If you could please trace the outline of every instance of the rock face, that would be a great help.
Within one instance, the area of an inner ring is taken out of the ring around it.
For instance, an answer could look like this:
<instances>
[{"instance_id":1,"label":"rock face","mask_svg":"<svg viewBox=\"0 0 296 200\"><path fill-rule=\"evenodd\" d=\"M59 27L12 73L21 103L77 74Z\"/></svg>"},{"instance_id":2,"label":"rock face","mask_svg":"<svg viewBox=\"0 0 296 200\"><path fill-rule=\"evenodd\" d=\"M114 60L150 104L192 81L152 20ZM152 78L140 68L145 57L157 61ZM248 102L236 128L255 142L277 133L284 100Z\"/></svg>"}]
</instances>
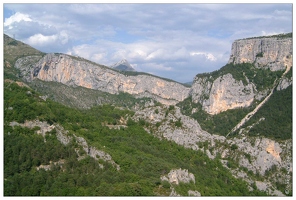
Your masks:
<instances>
[{"instance_id":1,"label":"rock face","mask_svg":"<svg viewBox=\"0 0 296 200\"><path fill-rule=\"evenodd\" d=\"M200 192L196 191L189 190L188 192L188 196L195 196L200 197L201 196Z\"/></svg>"},{"instance_id":2,"label":"rock face","mask_svg":"<svg viewBox=\"0 0 296 200\"><path fill-rule=\"evenodd\" d=\"M197 76L192 86L192 99L195 103L199 102L202 104L203 108L207 113L212 114L217 114L226 110L231 109L242 107L246 107L250 105L253 101L255 96L253 86L251 83L244 85L242 81L235 80L231 74L227 74L217 78L213 83L205 78L198 78Z\"/></svg>"},{"instance_id":3,"label":"rock face","mask_svg":"<svg viewBox=\"0 0 296 200\"><path fill-rule=\"evenodd\" d=\"M243 39L234 41L232 45L230 60L227 62L236 64L245 62L246 63L255 63L255 65L259 67L263 67L267 65L272 71L283 70L287 67L292 67L292 53L293 49L292 44L292 37L288 38L272 37L267 38L259 38Z\"/></svg>"},{"instance_id":4,"label":"rock face","mask_svg":"<svg viewBox=\"0 0 296 200\"><path fill-rule=\"evenodd\" d=\"M48 54L34 64L29 65L28 61L35 59L26 57L19 59L14 66L19 69L24 77L29 81L31 81L36 78L45 81L53 81L62 83L69 86L80 86L113 94L117 94L120 92L125 92L133 95L136 97L150 97L164 104L175 104L185 99L189 94L190 88L184 86L176 82L166 80L148 75L142 75L128 76L106 67L81 59L62 54Z\"/></svg>"},{"instance_id":5,"label":"rock face","mask_svg":"<svg viewBox=\"0 0 296 200\"><path fill-rule=\"evenodd\" d=\"M173 169L166 175L160 177L161 181L167 181L170 183L171 187L171 192L169 196L182 196L176 192L174 186L177 185L182 182L183 183L188 183L192 182L195 183L195 178L194 174L190 173L189 173L187 169L183 169L183 171L180 167L180 169ZM191 190L188 190L188 196L201 196L200 192Z\"/></svg>"},{"instance_id":6,"label":"rock face","mask_svg":"<svg viewBox=\"0 0 296 200\"><path fill-rule=\"evenodd\" d=\"M206 112L213 115L231 109L250 106L254 100L263 98L262 93L257 91L257 85L249 81L248 77L245 76L247 84L237 80L233 77L231 73L228 73L215 78L213 78L210 73L208 76L196 76L191 89L192 101L195 103L200 103ZM255 38L239 40L234 41L232 45L232 52L228 63L238 64L245 63L253 63L258 68L269 69L272 71L284 70L289 71L292 66L292 38L283 38L274 36L276 37L260 38ZM278 90L287 88L288 86L292 84L292 80L281 80ZM263 93L268 94L264 90Z\"/></svg>"},{"instance_id":7,"label":"rock face","mask_svg":"<svg viewBox=\"0 0 296 200\"><path fill-rule=\"evenodd\" d=\"M291 84L292 86L292 76L289 80L289 78L283 78L279 83L279 84L276 89L279 90L283 90L290 86Z\"/></svg>"},{"instance_id":8,"label":"rock face","mask_svg":"<svg viewBox=\"0 0 296 200\"><path fill-rule=\"evenodd\" d=\"M162 175L161 180L165 180L170 182L170 183L178 185L180 181L181 182L186 183L190 183L190 181L193 181L195 184L195 176L191 173L187 172L189 171L185 169L183 171L180 167L180 169L175 169L170 171L167 176L163 176Z\"/></svg>"}]
</instances>

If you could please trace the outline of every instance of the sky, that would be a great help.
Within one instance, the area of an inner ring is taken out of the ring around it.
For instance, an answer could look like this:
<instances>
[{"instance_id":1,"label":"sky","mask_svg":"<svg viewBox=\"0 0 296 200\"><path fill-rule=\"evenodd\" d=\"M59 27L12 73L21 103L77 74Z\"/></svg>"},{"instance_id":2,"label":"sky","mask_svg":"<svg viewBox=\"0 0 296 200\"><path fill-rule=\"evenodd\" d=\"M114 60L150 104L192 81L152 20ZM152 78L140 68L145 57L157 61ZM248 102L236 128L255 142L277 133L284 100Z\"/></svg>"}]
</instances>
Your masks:
<instances>
[{"instance_id":1,"label":"sky","mask_svg":"<svg viewBox=\"0 0 296 200\"><path fill-rule=\"evenodd\" d=\"M125 58L137 71L149 73L184 83L192 81L196 74L217 70L227 64L231 51L232 42L237 39L292 32L292 3L278 4L233 4L229 3L219 4L186 3L152 4L128 3L120 4L116 3L78 4L58 3L50 4L31 4L3 3L3 32L8 35L46 53L64 53L82 57L103 65L110 66Z\"/></svg>"}]
</instances>

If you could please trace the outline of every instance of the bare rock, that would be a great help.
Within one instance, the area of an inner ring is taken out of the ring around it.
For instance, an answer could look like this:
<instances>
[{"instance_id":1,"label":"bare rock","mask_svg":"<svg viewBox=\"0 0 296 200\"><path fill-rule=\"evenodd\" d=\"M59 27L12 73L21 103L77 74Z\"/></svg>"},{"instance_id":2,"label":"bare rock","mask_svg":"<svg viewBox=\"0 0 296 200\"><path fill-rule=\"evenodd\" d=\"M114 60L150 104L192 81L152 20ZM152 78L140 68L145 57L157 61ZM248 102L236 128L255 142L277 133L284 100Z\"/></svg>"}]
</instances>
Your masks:
<instances>
[{"instance_id":1,"label":"bare rock","mask_svg":"<svg viewBox=\"0 0 296 200\"><path fill-rule=\"evenodd\" d=\"M187 169L182 170L181 168L179 169L174 169L169 172L167 176L165 176L161 177L161 180L168 180L170 183L178 185L181 182L186 183L190 183L190 181L193 181L195 184L195 176L191 173L189 173Z\"/></svg>"},{"instance_id":2,"label":"bare rock","mask_svg":"<svg viewBox=\"0 0 296 200\"><path fill-rule=\"evenodd\" d=\"M292 85L292 76L291 79L285 78L282 79L279 83L276 89L276 90L281 91L279 90L284 90L285 89L291 85Z\"/></svg>"},{"instance_id":3,"label":"bare rock","mask_svg":"<svg viewBox=\"0 0 296 200\"><path fill-rule=\"evenodd\" d=\"M292 38L281 38L273 37L267 38L261 37L263 38L256 38L242 39L234 41L232 45L230 60L227 62L236 64L245 62L246 63L254 63L258 67L262 67L266 66L273 71L282 70L286 69L286 65L288 67L292 66L292 48L293 50L292 42Z\"/></svg>"},{"instance_id":4,"label":"bare rock","mask_svg":"<svg viewBox=\"0 0 296 200\"><path fill-rule=\"evenodd\" d=\"M202 104L203 108L207 113L212 114L217 114L226 110L231 109L250 106L254 99L255 93L254 95L253 86L251 83L244 85L242 81L235 80L231 74L226 74L219 77L213 81L209 79L196 77L192 86L192 101L196 103L198 102Z\"/></svg>"},{"instance_id":5,"label":"bare rock","mask_svg":"<svg viewBox=\"0 0 296 200\"><path fill-rule=\"evenodd\" d=\"M22 75L24 76L26 80L31 81L36 78L45 81L50 81L59 82L69 86L80 86L91 89L99 90L113 94L117 94L120 92L125 92L140 98L143 97L150 97L164 104L175 104L183 100L188 97L190 91L190 87L186 87L179 83L162 79L151 75L141 75L129 76L122 74L117 71L107 67L79 58L62 54L48 54L41 58L38 62L31 57L20 58L16 63L15 67L21 70ZM27 67L29 61L35 64L30 64L31 67Z\"/></svg>"},{"instance_id":6,"label":"bare rock","mask_svg":"<svg viewBox=\"0 0 296 200\"><path fill-rule=\"evenodd\" d=\"M200 197L201 196L200 192L196 191L189 190L188 192L188 196L193 196Z\"/></svg>"}]
</instances>

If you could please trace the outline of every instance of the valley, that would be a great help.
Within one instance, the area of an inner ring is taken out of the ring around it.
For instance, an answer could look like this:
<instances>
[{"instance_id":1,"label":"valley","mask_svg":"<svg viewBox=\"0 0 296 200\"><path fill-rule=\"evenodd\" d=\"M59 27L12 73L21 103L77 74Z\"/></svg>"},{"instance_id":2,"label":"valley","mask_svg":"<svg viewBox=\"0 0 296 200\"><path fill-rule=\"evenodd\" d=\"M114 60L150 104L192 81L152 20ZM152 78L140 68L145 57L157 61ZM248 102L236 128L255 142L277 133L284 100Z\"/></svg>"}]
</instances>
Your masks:
<instances>
[{"instance_id":1,"label":"valley","mask_svg":"<svg viewBox=\"0 0 296 200\"><path fill-rule=\"evenodd\" d=\"M272 36L242 39L234 41L229 62L217 71L196 75L191 86L145 73L136 72L131 69L127 72L118 70L89 61L83 58L57 53L45 54L4 34L4 196L13 196L138 196L291 196L292 164L292 33Z\"/></svg>"}]
</instances>

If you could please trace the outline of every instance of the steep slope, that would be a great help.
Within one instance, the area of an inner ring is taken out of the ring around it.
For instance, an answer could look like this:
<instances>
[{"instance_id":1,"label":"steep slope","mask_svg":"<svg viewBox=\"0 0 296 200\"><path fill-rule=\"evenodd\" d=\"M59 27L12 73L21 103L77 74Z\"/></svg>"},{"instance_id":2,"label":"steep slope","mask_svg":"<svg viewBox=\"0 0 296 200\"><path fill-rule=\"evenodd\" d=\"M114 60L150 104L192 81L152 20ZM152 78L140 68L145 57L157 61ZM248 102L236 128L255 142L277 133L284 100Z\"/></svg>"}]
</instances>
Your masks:
<instances>
[{"instance_id":1,"label":"steep slope","mask_svg":"<svg viewBox=\"0 0 296 200\"><path fill-rule=\"evenodd\" d=\"M159 134L182 145L196 149L204 148L205 153L211 158L222 156L221 162L232 169L234 175L254 184L271 195L274 187L282 192L273 195L289 194L291 187L290 183L292 175L291 165L292 145L292 34L282 34L276 36L252 38L235 41L232 47L232 53L229 63L220 69L211 73L198 74L195 78L192 87L191 96L177 105L180 109L180 113L196 119L198 123L194 126L192 122L181 115L174 117L172 122L179 120L180 128L171 129L166 119L158 119L161 123L157 125ZM149 118L158 118L154 115Z\"/></svg>"},{"instance_id":2,"label":"steep slope","mask_svg":"<svg viewBox=\"0 0 296 200\"><path fill-rule=\"evenodd\" d=\"M275 80L280 78L284 71L289 71L292 65L292 34L287 34L264 38L266 37L237 40L233 42L232 51L228 64L219 70L211 73L203 74L198 74L195 78L192 87L192 101L195 103L201 103L203 110L212 115L231 109L244 107L248 107L257 100L260 100L269 93L273 86Z\"/></svg>"},{"instance_id":3,"label":"steep slope","mask_svg":"<svg viewBox=\"0 0 296 200\"><path fill-rule=\"evenodd\" d=\"M270 195L283 196L288 195L291 190L291 186L290 182L292 177L292 169L288 166L292 165L291 154L292 156L292 139L279 140L271 139L262 134L258 136L258 134L250 136L246 132L247 130L239 135L227 138L217 134L211 134L203 130L199 123L195 120L182 114L179 107L160 105L152 108L151 104L137 110L133 118L143 125L147 131L162 139L173 141L178 144L190 149L203 152L211 159L218 159L226 168L230 169L233 175L237 178L241 178L248 182L249 186L254 188L255 184L261 190L265 191ZM220 119L221 123L223 124L223 119ZM150 123L144 123L144 120ZM263 185L266 187L261 187Z\"/></svg>"},{"instance_id":4,"label":"steep slope","mask_svg":"<svg viewBox=\"0 0 296 200\"><path fill-rule=\"evenodd\" d=\"M53 101L40 98L40 94L27 87L22 87L11 81L7 80L4 84L4 152L4 196L11 196L155 196L181 195L222 196L228 196L267 195L257 189L249 190L246 182L233 177L228 169L224 168L218 159L212 160L202 153L188 149L166 140L160 140L145 131L140 124L132 120L133 112L126 110L118 109L108 105L96 107L88 110L80 110L67 107Z\"/></svg>"},{"instance_id":5,"label":"steep slope","mask_svg":"<svg viewBox=\"0 0 296 200\"><path fill-rule=\"evenodd\" d=\"M4 70L4 75L7 79L8 78L16 80L20 78L19 77L18 72L16 68L14 68L14 65L17 59L18 59L25 56L38 56L40 60L40 58L45 54L34 48L22 42L16 40L12 38L5 34L4 33L4 38L3 42L4 42L3 46L4 54L4 64L3 62Z\"/></svg>"},{"instance_id":6,"label":"steep slope","mask_svg":"<svg viewBox=\"0 0 296 200\"><path fill-rule=\"evenodd\" d=\"M134 76L125 75L109 68L88 61L80 58L76 58L65 54L47 54L37 62L34 57L26 57L18 59L15 65L16 68L21 70L22 74L27 81L32 81L35 79L39 79L45 81L50 81L59 82L71 86L80 86L113 94L117 94L120 92L125 92L133 95L137 97L150 97L164 104L175 104L183 100L188 96L190 88L184 86L174 81L169 81L153 76L139 74Z\"/></svg>"},{"instance_id":7,"label":"steep slope","mask_svg":"<svg viewBox=\"0 0 296 200\"><path fill-rule=\"evenodd\" d=\"M229 63L220 69L211 73L198 74L195 78L192 89L189 106L186 99L187 105L181 103L180 105L183 109L183 113L195 117L201 124L203 129L216 134L228 135L234 132L238 133L241 126L253 117L256 113L268 100L272 95L274 90L284 90L292 84L292 69L291 34L285 34L277 36L254 38L235 41L233 46L241 48L232 48L232 55L230 61L235 61L237 64ZM261 60L255 57L249 58L250 55L258 55L258 51L262 51L262 55L269 56ZM256 48L245 48L244 45L248 46L261 43L263 45ZM278 128L268 134L272 137L277 134ZM289 128L292 124L291 120L284 122ZM249 61L250 63L239 63L238 60ZM273 58L268 61L268 57L274 58L276 54L276 66ZM292 138L287 136L287 132L285 138ZM253 49L255 52L249 52ZM234 55L240 58L234 57ZM275 113L275 111L269 110Z\"/></svg>"},{"instance_id":8,"label":"steep slope","mask_svg":"<svg viewBox=\"0 0 296 200\"><path fill-rule=\"evenodd\" d=\"M4 62L6 67L13 67L15 62L18 58L23 57L29 55L45 55L42 52L22 42L16 40L12 38L5 34L4 35L4 53L5 57L4 58Z\"/></svg>"}]
</instances>

